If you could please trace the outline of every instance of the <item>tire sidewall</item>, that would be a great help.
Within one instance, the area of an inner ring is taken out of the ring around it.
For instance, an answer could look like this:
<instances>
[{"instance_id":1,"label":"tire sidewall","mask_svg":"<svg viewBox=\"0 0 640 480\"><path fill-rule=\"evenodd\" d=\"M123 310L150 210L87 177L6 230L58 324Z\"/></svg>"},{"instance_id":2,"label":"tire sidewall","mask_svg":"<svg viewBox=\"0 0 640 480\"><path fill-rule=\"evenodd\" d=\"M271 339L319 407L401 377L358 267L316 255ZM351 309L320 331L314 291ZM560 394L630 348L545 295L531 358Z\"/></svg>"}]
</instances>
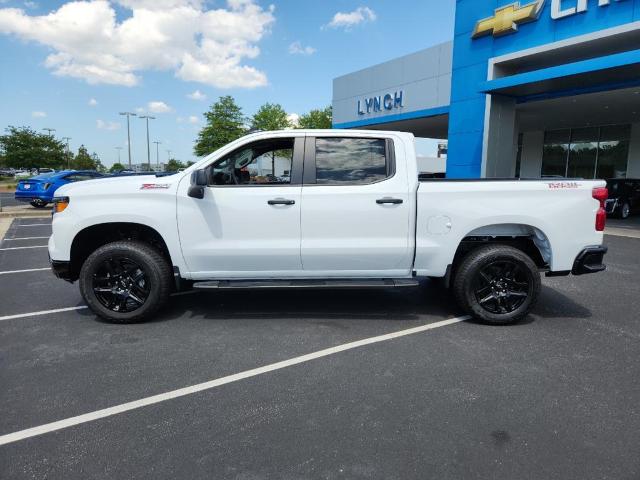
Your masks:
<instances>
[{"instance_id":1,"label":"tire sidewall","mask_svg":"<svg viewBox=\"0 0 640 480\"><path fill-rule=\"evenodd\" d=\"M539 294L541 282L537 267L528 255L512 247L504 246L491 246L482 248L470 253L461 266L459 272L463 277L457 279L457 295L459 302L464 309L475 318L490 324L502 325L516 322L526 316L536 301ZM515 310L506 314L496 314L484 309L479 303L475 295L474 286L477 275L485 266L497 261L510 261L518 264L526 274L529 287L527 299Z\"/></svg>"},{"instance_id":2,"label":"tire sidewall","mask_svg":"<svg viewBox=\"0 0 640 480\"><path fill-rule=\"evenodd\" d=\"M97 315L114 323L133 323L143 320L156 310L164 300L163 285L166 281L163 277L164 273L160 267L149 254L148 247L130 242L116 242L99 248L89 256L82 266L79 277L79 284L81 293L86 303ZM99 266L108 258L126 257L137 263L144 271L147 281L150 286L150 292L144 304L137 309L130 312L116 312L105 307L98 299L93 290L93 276Z\"/></svg>"}]
</instances>

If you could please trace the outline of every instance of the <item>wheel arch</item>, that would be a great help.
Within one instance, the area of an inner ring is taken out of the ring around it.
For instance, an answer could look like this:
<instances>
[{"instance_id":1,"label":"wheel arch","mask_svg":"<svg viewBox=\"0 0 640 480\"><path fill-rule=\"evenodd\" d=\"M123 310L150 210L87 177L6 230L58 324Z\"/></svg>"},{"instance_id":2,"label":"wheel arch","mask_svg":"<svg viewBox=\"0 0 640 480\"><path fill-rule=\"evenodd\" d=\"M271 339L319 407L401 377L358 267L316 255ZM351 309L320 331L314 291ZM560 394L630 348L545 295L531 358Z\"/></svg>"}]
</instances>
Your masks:
<instances>
[{"instance_id":1,"label":"wheel arch","mask_svg":"<svg viewBox=\"0 0 640 480\"><path fill-rule=\"evenodd\" d=\"M77 280L83 263L92 252L103 245L120 240L137 240L151 245L157 249L170 265L174 265L167 245L161 234L154 228L141 223L131 222L108 222L88 226L78 232L74 237L71 245L69 273L72 281Z\"/></svg>"},{"instance_id":2,"label":"wheel arch","mask_svg":"<svg viewBox=\"0 0 640 480\"><path fill-rule=\"evenodd\" d=\"M548 269L552 262L552 247L548 237L540 228L531 225L518 223L499 223L475 228L467 233L460 242L455 253L452 267L453 271L466 254L484 245L495 244L509 245L522 251L530 257L540 269Z\"/></svg>"}]
</instances>

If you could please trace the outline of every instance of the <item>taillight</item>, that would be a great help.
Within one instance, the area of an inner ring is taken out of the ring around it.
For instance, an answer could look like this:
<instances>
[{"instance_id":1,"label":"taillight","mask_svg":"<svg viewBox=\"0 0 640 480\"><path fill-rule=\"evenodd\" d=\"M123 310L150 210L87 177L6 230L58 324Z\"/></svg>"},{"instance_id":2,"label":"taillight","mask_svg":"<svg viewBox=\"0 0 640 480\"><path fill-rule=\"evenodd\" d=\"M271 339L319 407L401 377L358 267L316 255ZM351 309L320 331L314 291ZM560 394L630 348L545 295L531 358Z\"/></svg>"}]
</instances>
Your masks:
<instances>
[{"instance_id":1,"label":"taillight","mask_svg":"<svg viewBox=\"0 0 640 480\"><path fill-rule=\"evenodd\" d=\"M596 217L595 225L596 231L604 231L606 223L606 216L605 203L608 197L608 189L605 187L598 187L592 189L592 197L600 202L600 206L597 212Z\"/></svg>"}]
</instances>

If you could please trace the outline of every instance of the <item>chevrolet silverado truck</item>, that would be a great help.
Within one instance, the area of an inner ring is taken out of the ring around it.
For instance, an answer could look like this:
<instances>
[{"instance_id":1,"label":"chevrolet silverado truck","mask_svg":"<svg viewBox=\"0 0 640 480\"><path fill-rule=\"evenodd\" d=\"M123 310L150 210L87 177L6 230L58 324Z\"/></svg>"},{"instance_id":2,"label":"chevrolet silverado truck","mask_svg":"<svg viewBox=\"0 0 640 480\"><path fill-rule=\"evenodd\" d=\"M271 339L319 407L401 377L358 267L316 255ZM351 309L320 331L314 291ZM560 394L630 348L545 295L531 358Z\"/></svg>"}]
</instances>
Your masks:
<instances>
[{"instance_id":1,"label":"chevrolet silverado truck","mask_svg":"<svg viewBox=\"0 0 640 480\"><path fill-rule=\"evenodd\" d=\"M528 314L539 296L541 271L549 276L578 275L603 271L603 232L605 225L606 182L577 179L429 180L419 182L413 134L394 132L341 130L299 130L255 133L232 142L182 172L166 177L149 176L105 179L63 186L56 193L49 253L54 274L70 282L78 281L83 299L97 315L113 322L126 323L153 318L172 292L186 288L215 289L302 288L415 288L423 278L441 278L453 291L460 308L477 319L492 324L511 324Z\"/></svg>"}]
</instances>

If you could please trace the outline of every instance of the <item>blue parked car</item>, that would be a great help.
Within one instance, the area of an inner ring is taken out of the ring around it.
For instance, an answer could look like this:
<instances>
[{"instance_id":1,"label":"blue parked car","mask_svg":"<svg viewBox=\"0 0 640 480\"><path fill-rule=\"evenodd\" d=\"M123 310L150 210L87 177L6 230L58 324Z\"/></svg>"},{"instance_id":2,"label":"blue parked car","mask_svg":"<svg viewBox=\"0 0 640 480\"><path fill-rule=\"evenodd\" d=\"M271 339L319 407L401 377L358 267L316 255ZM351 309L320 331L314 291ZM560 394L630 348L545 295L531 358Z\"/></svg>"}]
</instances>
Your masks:
<instances>
[{"instance_id":1,"label":"blue parked car","mask_svg":"<svg viewBox=\"0 0 640 480\"><path fill-rule=\"evenodd\" d=\"M52 202L56 190L62 186L72 182L101 178L108 176L95 171L67 171L48 173L41 174L18 182L15 194L15 199L19 201L28 202L35 208L44 208L47 204Z\"/></svg>"}]
</instances>

